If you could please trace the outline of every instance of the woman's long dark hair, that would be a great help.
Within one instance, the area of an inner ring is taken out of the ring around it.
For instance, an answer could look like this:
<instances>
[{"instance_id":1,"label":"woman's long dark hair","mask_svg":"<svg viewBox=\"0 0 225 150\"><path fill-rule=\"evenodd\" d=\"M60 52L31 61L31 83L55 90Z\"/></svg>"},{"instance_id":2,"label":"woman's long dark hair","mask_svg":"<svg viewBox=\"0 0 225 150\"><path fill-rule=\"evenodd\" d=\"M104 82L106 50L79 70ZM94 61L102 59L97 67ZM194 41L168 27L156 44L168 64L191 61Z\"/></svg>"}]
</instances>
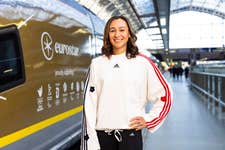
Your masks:
<instances>
[{"instance_id":1,"label":"woman's long dark hair","mask_svg":"<svg viewBox=\"0 0 225 150\"><path fill-rule=\"evenodd\" d=\"M127 58L132 58L136 57L136 56L139 52L138 53L138 48L135 42L136 42L137 38L133 31L132 32L131 26L127 18L123 16L114 16L110 18L106 24L104 31L104 37L102 49L102 54L106 55L109 58L113 53L112 45L109 39L109 37L110 25L113 20L120 19L124 20L127 24L130 35L130 36L127 43L127 47L126 54Z\"/></svg>"}]
</instances>

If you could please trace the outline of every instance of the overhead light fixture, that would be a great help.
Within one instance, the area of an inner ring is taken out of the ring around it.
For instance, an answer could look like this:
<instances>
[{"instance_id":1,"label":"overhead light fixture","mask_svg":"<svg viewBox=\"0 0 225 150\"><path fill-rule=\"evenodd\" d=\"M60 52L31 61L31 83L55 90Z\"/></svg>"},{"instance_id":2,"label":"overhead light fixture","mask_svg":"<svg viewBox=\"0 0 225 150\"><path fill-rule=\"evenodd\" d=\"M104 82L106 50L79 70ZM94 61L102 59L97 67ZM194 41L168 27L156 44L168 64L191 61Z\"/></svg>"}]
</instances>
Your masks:
<instances>
[{"instance_id":1,"label":"overhead light fixture","mask_svg":"<svg viewBox=\"0 0 225 150\"><path fill-rule=\"evenodd\" d=\"M166 24L166 19L167 18L164 17L160 18L160 22L161 26L165 26Z\"/></svg>"},{"instance_id":2,"label":"overhead light fixture","mask_svg":"<svg viewBox=\"0 0 225 150\"><path fill-rule=\"evenodd\" d=\"M166 28L162 28L162 34L167 34L167 29Z\"/></svg>"}]
</instances>

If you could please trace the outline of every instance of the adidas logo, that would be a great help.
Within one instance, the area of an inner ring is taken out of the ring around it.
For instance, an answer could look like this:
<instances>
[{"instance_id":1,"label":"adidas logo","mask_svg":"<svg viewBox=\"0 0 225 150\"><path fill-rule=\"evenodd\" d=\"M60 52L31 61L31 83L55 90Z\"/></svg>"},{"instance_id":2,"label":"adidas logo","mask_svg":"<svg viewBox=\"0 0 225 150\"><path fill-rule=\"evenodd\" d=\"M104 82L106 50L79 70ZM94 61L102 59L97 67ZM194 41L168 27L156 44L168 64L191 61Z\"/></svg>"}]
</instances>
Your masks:
<instances>
[{"instance_id":1,"label":"adidas logo","mask_svg":"<svg viewBox=\"0 0 225 150\"><path fill-rule=\"evenodd\" d=\"M115 64L113 68L120 68L118 64Z\"/></svg>"}]
</instances>

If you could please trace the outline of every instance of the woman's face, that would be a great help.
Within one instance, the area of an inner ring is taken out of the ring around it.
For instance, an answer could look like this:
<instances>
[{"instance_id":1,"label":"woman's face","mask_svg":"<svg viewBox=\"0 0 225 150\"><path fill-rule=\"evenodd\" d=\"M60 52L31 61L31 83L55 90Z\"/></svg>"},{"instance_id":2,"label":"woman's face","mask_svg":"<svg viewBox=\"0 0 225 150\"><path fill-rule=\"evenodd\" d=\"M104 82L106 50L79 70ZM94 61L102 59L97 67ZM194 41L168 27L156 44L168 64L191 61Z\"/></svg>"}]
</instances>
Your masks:
<instances>
[{"instance_id":1,"label":"woman's face","mask_svg":"<svg viewBox=\"0 0 225 150\"><path fill-rule=\"evenodd\" d=\"M128 40L130 35L127 23L122 19L115 19L117 20L113 20L110 25L109 34L109 39L113 47L113 53L116 54L120 54L126 51L127 45Z\"/></svg>"}]
</instances>

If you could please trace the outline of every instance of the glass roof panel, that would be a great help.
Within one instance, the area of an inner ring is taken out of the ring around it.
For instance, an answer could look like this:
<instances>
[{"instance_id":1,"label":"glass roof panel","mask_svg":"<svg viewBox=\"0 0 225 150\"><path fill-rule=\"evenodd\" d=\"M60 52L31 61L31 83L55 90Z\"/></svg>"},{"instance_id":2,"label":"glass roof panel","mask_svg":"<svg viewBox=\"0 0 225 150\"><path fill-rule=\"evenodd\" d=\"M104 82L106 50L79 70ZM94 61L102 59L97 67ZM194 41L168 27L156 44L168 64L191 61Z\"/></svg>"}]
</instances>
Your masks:
<instances>
[{"instance_id":1,"label":"glass roof panel","mask_svg":"<svg viewBox=\"0 0 225 150\"><path fill-rule=\"evenodd\" d=\"M178 1L180 0L171 0L171 7L170 5L171 9L172 10L177 9L178 5Z\"/></svg>"},{"instance_id":2,"label":"glass roof panel","mask_svg":"<svg viewBox=\"0 0 225 150\"><path fill-rule=\"evenodd\" d=\"M152 50L153 48L156 49L156 47L149 35L146 31L145 29L141 29L137 34L137 40L136 44L138 45L140 51L145 49L149 49L149 46Z\"/></svg>"},{"instance_id":3,"label":"glass roof panel","mask_svg":"<svg viewBox=\"0 0 225 150\"><path fill-rule=\"evenodd\" d=\"M152 35L150 36L152 40L162 40L162 38L160 34L158 35Z\"/></svg>"},{"instance_id":4,"label":"glass roof panel","mask_svg":"<svg viewBox=\"0 0 225 150\"><path fill-rule=\"evenodd\" d=\"M210 48L217 47L223 47L224 44L225 46L225 19L212 15L204 13L189 11L188 12L184 12L176 14L171 15L170 18L170 48L197 48L212 47Z\"/></svg>"},{"instance_id":5,"label":"glass roof panel","mask_svg":"<svg viewBox=\"0 0 225 150\"><path fill-rule=\"evenodd\" d=\"M153 2L152 0L140 0L142 1L138 0L132 0L133 3L139 15L147 14L151 14L155 12Z\"/></svg>"},{"instance_id":6,"label":"glass roof panel","mask_svg":"<svg viewBox=\"0 0 225 150\"><path fill-rule=\"evenodd\" d=\"M190 0L179 0L179 7L185 7L190 5Z\"/></svg>"},{"instance_id":7,"label":"glass roof panel","mask_svg":"<svg viewBox=\"0 0 225 150\"><path fill-rule=\"evenodd\" d=\"M209 0L211 1L206 1L203 6L203 7L211 9L217 9L217 5L219 4L220 0Z\"/></svg>"},{"instance_id":8,"label":"glass roof panel","mask_svg":"<svg viewBox=\"0 0 225 150\"><path fill-rule=\"evenodd\" d=\"M156 34L160 34L160 32L159 28L148 28L150 29L146 29L146 30L149 35Z\"/></svg>"},{"instance_id":9,"label":"glass roof panel","mask_svg":"<svg viewBox=\"0 0 225 150\"><path fill-rule=\"evenodd\" d=\"M225 1L221 3L217 8L217 9L219 12L223 12L225 15Z\"/></svg>"},{"instance_id":10,"label":"glass roof panel","mask_svg":"<svg viewBox=\"0 0 225 150\"><path fill-rule=\"evenodd\" d=\"M147 27L152 21L153 23L156 19L156 17L148 17L146 18L141 18L142 20L145 24Z\"/></svg>"},{"instance_id":11,"label":"glass roof panel","mask_svg":"<svg viewBox=\"0 0 225 150\"><path fill-rule=\"evenodd\" d=\"M206 0L193 0L192 5L193 6L195 6L202 7L205 1Z\"/></svg>"},{"instance_id":12,"label":"glass roof panel","mask_svg":"<svg viewBox=\"0 0 225 150\"><path fill-rule=\"evenodd\" d=\"M161 40L153 40L153 43L156 45L163 45L163 41Z\"/></svg>"}]
</instances>

